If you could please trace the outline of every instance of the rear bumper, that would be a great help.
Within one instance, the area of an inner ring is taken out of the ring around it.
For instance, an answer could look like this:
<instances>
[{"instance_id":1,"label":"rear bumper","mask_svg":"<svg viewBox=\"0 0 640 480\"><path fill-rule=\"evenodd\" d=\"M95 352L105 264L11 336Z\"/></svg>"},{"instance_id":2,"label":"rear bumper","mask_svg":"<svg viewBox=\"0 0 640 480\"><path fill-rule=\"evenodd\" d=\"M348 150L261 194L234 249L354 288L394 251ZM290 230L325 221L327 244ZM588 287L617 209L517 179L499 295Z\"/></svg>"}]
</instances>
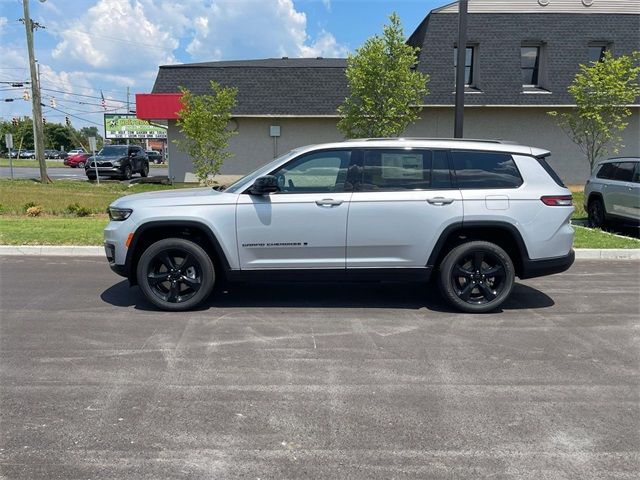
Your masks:
<instances>
[{"instance_id":1,"label":"rear bumper","mask_svg":"<svg viewBox=\"0 0 640 480\"><path fill-rule=\"evenodd\" d=\"M527 259L523 261L522 270L519 276L520 279L525 279L549 275L563 272L569 269L575 260L575 253L573 249L567 255L548 259L534 260Z\"/></svg>"}]
</instances>

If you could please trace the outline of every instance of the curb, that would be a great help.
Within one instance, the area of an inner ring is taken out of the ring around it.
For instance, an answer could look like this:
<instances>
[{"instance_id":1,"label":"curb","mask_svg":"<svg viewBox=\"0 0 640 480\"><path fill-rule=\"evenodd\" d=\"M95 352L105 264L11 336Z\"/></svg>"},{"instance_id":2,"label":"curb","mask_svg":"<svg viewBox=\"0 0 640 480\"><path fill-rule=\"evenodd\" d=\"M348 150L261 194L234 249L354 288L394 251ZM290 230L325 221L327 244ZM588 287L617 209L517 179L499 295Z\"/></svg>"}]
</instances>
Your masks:
<instances>
[{"instance_id":1,"label":"curb","mask_svg":"<svg viewBox=\"0 0 640 480\"><path fill-rule=\"evenodd\" d=\"M0 245L0 256L70 256L101 257L105 257L104 246L22 246ZM576 259L595 260L640 260L640 249L575 249Z\"/></svg>"}]
</instances>

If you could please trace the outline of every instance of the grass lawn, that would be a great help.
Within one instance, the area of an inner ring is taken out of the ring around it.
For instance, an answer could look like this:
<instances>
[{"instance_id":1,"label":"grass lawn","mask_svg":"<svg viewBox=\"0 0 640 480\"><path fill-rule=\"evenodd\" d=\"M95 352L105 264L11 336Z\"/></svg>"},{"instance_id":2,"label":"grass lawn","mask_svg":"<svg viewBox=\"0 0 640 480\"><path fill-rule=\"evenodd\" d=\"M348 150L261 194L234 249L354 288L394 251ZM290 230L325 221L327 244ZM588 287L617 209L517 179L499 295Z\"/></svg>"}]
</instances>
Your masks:
<instances>
[{"instance_id":1,"label":"grass lawn","mask_svg":"<svg viewBox=\"0 0 640 480\"><path fill-rule=\"evenodd\" d=\"M579 226L574 226L575 231L574 248L622 249L640 249L640 240L638 239L623 237L597 229L593 229Z\"/></svg>"},{"instance_id":2,"label":"grass lawn","mask_svg":"<svg viewBox=\"0 0 640 480\"><path fill-rule=\"evenodd\" d=\"M149 191L188 187L193 185L170 186L147 184L137 184L129 185L118 182L95 183L72 181L57 181L51 185L44 185L32 180L16 180L0 179L0 244L25 245L102 245L102 231L108 220L104 213L108 205L117 198L126 195ZM640 240L621 237L597 230L576 227L575 248L640 248ZM76 203L91 212L91 217L75 217L67 213L68 206ZM586 215L582 207L583 192L573 192L576 209L574 219L586 218ZM43 209L43 216L35 219L25 216L26 204L40 205Z\"/></svg>"},{"instance_id":3,"label":"grass lawn","mask_svg":"<svg viewBox=\"0 0 640 480\"><path fill-rule=\"evenodd\" d=\"M14 168L25 168L23 167L39 168L39 165L37 161L33 159L13 159L12 162ZM54 168L59 167L66 168L62 160L52 160L50 159L45 161L48 168ZM10 163L9 159L5 158L0 158L0 167L10 167Z\"/></svg>"},{"instance_id":4,"label":"grass lawn","mask_svg":"<svg viewBox=\"0 0 640 480\"><path fill-rule=\"evenodd\" d=\"M104 215L78 218L74 217L44 217L32 218L24 216L12 216L0 215L0 244L9 245L103 245L103 230L108 222L108 217Z\"/></svg>"},{"instance_id":5,"label":"grass lawn","mask_svg":"<svg viewBox=\"0 0 640 480\"><path fill-rule=\"evenodd\" d=\"M64 215L68 206L75 203L88 209L93 213L103 214L109 204L117 198L125 195L155 190L180 188L185 185L172 186L149 184L135 184L129 185L118 182L103 182L99 185L87 182L71 181L60 180L50 185L44 185L34 180L16 180L0 179L0 213L12 215L23 215L25 211L25 205L31 203L42 206L45 214L52 215Z\"/></svg>"}]
</instances>

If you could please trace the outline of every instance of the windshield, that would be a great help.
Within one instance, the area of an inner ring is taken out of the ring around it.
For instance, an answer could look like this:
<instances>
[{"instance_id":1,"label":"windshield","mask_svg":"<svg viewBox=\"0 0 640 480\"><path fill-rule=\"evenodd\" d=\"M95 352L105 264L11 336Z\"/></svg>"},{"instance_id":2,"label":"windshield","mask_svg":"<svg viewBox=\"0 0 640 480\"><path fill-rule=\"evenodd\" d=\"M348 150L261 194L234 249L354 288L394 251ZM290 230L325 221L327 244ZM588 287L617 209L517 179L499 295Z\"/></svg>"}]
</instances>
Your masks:
<instances>
[{"instance_id":1,"label":"windshield","mask_svg":"<svg viewBox=\"0 0 640 480\"><path fill-rule=\"evenodd\" d=\"M244 186L250 186L256 178L266 174L280 163L289 159L297 154L302 149L298 148L290 151L283 155L277 158L260 168L245 176L238 180L224 190L231 193L235 193Z\"/></svg>"},{"instance_id":2,"label":"windshield","mask_svg":"<svg viewBox=\"0 0 640 480\"><path fill-rule=\"evenodd\" d=\"M103 147L99 152L98 155L103 156L111 156L126 155L127 151L127 146L125 145L117 146L119 145L111 145Z\"/></svg>"}]
</instances>

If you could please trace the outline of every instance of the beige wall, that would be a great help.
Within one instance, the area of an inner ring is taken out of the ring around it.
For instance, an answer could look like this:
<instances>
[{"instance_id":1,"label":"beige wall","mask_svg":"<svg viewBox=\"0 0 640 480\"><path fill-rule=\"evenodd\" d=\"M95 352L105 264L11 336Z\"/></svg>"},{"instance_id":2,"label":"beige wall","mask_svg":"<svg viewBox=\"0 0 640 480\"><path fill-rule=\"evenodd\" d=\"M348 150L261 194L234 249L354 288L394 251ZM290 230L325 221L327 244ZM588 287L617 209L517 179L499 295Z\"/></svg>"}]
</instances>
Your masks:
<instances>
[{"instance_id":1,"label":"beige wall","mask_svg":"<svg viewBox=\"0 0 640 480\"><path fill-rule=\"evenodd\" d=\"M465 109L464 133L466 138L487 138L513 140L522 144L544 148L553 152L550 162L567 184L583 184L589 174L588 165L580 151L556 125L554 119L546 115L547 108L522 107L506 108L473 107ZM304 145L342 140L344 136L335 128L337 118L237 118L238 134L230 140L230 149L234 154L223 166L221 173L231 175L247 173L274 158L274 140L269 135L269 127L275 124L281 126L281 135L277 140L277 155L282 154L293 148ZM453 107L431 107L423 111L422 118L405 132L407 136L437 137L451 137L453 132ZM169 139L169 174L177 182L197 180L191 173L192 167L191 161L170 142L180 134L174 121L170 121L168 133ZM629 124L623 135L625 147L621 150L620 155L640 155L640 108L634 108Z\"/></svg>"},{"instance_id":2,"label":"beige wall","mask_svg":"<svg viewBox=\"0 0 640 480\"><path fill-rule=\"evenodd\" d=\"M511 108L487 107L465 108L464 127L464 137L468 138L513 140L521 144L543 148L552 152L549 162L567 184L583 184L589 175L589 167L585 157L579 149L556 124L555 120L546 113L550 108L518 107ZM421 120L407 129L407 136L424 136L449 137L453 135L454 115L453 108L425 108ZM627 129L622 133L624 146L618 155L635 156L640 155L640 108L635 107ZM560 112L570 109L554 109Z\"/></svg>"}]
</instances>

